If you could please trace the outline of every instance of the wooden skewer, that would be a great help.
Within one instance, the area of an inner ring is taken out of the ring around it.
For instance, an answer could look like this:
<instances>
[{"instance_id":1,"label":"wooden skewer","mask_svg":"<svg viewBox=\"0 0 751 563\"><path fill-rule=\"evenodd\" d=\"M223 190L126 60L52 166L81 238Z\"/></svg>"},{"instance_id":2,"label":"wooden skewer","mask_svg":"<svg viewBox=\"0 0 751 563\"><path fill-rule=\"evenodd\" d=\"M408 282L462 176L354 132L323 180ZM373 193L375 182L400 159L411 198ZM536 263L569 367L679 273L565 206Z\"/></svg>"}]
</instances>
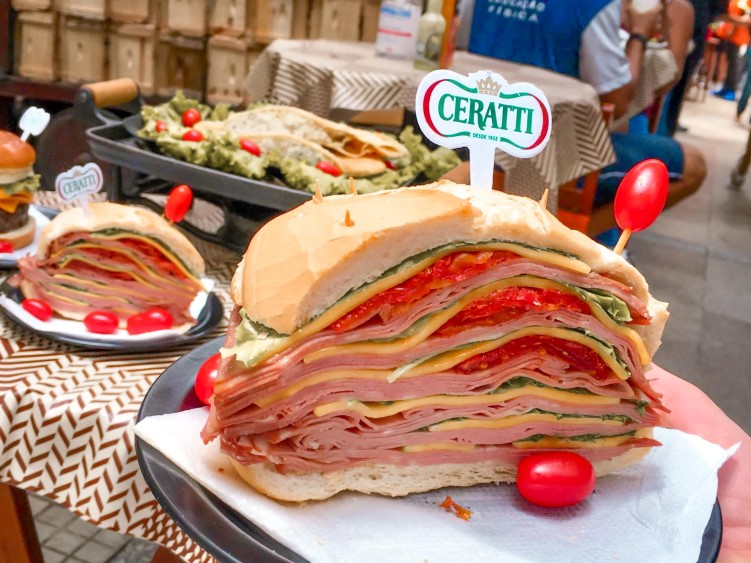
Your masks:
<instances>
[{"instance_id":1,"label":"wooden skewer","mask_svg":"<svg viewBox=\"0 0 751 563\"><path fill-rule=\"evenodd\" d=\"M314 195L313 200L316 204L322 203L323 199L319 180L316 183L316 191Z\"/></svg>"},{"instance_id":2,"label":"wooden skewer","mask_svg":"<svg viewBox=\"0 0 751 563\"><path fill-rule=\"evenodd\" d=\"M350 176L349 181L350 194L354 195L358 195L358 191L357 190L354 179Z\"/></svg>"},{"instance_id":3,"label":"wooden skewer","mask_svg":"<svg viewBox=\"0 0 751 563\"><path fill-rule=\"evenodd\" d=\"M541 207L544 209L548 208L547 207L548 200L549 194L549 188L546 188L541 198L540 203Z\"/></svg>"},{"instance_id":4,"label":"wooden skewer","mask_svg":"<svg viewBox=\"0 0 751 563\"><path fill-rule=\"evenodd\" d=\"M355 224L351 217L350 212L349 210L346 210L344 223L346 227L351 227Z\"/></svg>"},{"instance_id":5,"label":"wooden skewer","mask_svg":"<svg viewBox=\"0 0 751 563\"><path fill-rule=\"evenodd\" d=\"M632 233L632 229L625 229L622 233L614 249L614 253L620 254L622 253Z\"/></svg>"}]
</instances>

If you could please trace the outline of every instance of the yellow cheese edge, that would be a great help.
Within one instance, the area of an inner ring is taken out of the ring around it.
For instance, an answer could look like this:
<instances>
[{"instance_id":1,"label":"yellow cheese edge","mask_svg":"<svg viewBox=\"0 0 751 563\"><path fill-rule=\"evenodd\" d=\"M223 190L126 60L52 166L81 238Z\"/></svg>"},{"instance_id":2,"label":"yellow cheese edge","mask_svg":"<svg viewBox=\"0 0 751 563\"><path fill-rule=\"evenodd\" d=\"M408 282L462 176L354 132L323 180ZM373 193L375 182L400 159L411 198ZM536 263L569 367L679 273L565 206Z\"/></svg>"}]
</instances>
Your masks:
<instances>
[{"instance_id":1,"label":"yellow cheese edge","mask_svg":"<svg viewBox=\"0 0 751 563\"><path fill-rule=\"evenodd\" d=\"M256 360L256 366L276 354L292 346L308 336L319 332L372 297L410 278L447 255L464 251L477 251L506 250L527 258L571 270L578 273L587 274L591 271L591 267L580 260L563 256L549 251L542 250L538 251L529 249L509 243L494 243L490 244L470 245L446 250L433 255L399 272L376 281L351 295L342 299L318 317L268 350Z\"/></svg>"},{"instance_id":2,"label":"yellow cheese edge","mask_svg":"<svg viewBox=\"0 0 751 563\"><path fill-rule=\"evenodd\" d=\"M431 432L439 432L456 430L477 429L502 429L511 427L522 424L545 422L553 422L557 424L570 425L596 425L623 426L625 423L615 420L602 420L599 418L562 418L558 419L555 414L531 413L526 414L506 416L502 418L489 420L470 419L457 421L448 421L431 426L427 429Z\"/></svg>"},{"instance_id":3,"label":"yellow cheese edge","mask_svg":"<svg viewBox=\"0 0 751 563\"><path fill-rule=\"evenodd\" d=\"M620 404L620 398L580 394L558 389L542 388L531 385L526 386L491 395L471 395L467 396L435 395L412 399L398 400L389 405L342 400L319 405L313 411L315 416L322 417L334 412L343 411L351 411L373 419L392 416L413 409L427 406L440 407L448 407L474 405L486 405L499 404L523 396L533 396L575 405L613 405Z\"/></svg>"},{"instance_id":4,"label":"yellow cheese edge","mask_svg":"<svg viewBox=\"0 0 751 563\"><path fill-rule=\"evenodd\" d=\"M647 436L651 429L640 429L632 436L619 436L607 437L587 442L558 437L548 436L538 441L534 442L516 441L512 443L513 447L519 449L585 449L609 447L617 447L635 438L639 438Z\"/></svg>"},{"instance_id":5,"label":"yellow cheese edge","mask_svg":"<svg viewBox=\"0 0 751 563\"><path fill-rule=\"evenodd\" d=\"M511 287L532 287L542 289L555 289L579 298L578 294L563 284L542 278L524 275L489 283L470 292L449 307L433 315L420 331L405 338L383 343L354 343L326 348L309 354L302 359L307 364L340 354L395 354L409 349L422 342L472 302L493 292ZM580 298L582 302L587 303L594 317L606 326L634 344L642 365L649 365L651 358L640 335L631 329L617 324L599 305L593 305Z\"/></svg>"},{"instance_id":6,"label":"yellow cheese edge","mask_svg":"<svg viewBox=\"0 0 751 563\"><path fill-rule=\"evenodd\" d=\"M443 443L413 445L409 446L404 446L401 450L405 453L417 453L437 451L471 451L475 449L475 445L464 445L451 442L441 442Z\"/></svg>"},{"instance_id":7,"label":"yellow cheese edge","mask_svg":"<svg viewBox=\"0 0 751 563\"><path fill-rule=\"evenodd\" d=\"M98 234L97 236L114 240L117 240L123 238L128 238L140 240L158 249L167 258L184 274L190 279L197 280L196 276L190 272L172 252L157 241L153 239L133 233L119 233L111 235L104 235Z\"/></svg>"}]
</instances>

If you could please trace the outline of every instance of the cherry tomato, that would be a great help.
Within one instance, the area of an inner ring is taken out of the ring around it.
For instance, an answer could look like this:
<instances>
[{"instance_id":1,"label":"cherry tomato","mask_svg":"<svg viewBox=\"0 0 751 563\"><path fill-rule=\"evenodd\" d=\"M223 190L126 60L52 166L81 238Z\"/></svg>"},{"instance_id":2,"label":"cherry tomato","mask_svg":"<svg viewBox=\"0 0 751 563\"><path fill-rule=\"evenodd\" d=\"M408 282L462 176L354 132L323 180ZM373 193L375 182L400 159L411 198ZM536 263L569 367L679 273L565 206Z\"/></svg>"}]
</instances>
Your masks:
<instances>
[{"instance_id":1,"label":"cherry tomato","mask_svg":"<svg viewBox=\"0 0 751 563\"><path fill-rule=\"evenodd\" d=\"M45 301L38 299L24 299L21 304L24 310L36 318L42 321L47 321L53 316L53 311L50 305Z\"/></svg>"},{"instance_id":2,"label":"cherry tomato","mask_svg":"<svg viewBox=\"0 0 751 563\"><path fill-rule=\"evenodd\" d=\"M154 127L156 132L163 132L167 130L167 124L161 120L157 120Z\"/></svg>"},{"instance_id":3,"label":"cherry tomato","mask_svg":"<svg viewBox=\"0 0 751 563\"><path fill-rule=\"evenodd\" d=\"M83 322L89 332L99 334L112 334L117 330L119 323L118 317L113 312L98 310L100 311L94 311L86 315Z\"/></svg>"},{"instance_id":4,"label":"cherry tomato","mask_svg":"<svg viewBox=\"0 0 751 563\"><path fill-rule=\"evenodd\" d=\"M316 164L316 168L325 173L336 177L341 176L342 172L337 166L329 162L321 161Z\"/></svg>"},{"instance_id":5,"label":"cherry tomato","mask_svg":"<svg viewBox=\"0 0 751 563\"><path fill-rule=\"evenodd\" d=\"M191 108L192 109L185 110L182 114L182 124L186 127L193 127L194 125L202 120L202 115L197 109Z\"/></svg>"},{"instance_id":6,"label":"cherry tomato","mask_svg":"<svg viewBox=\"0 0 751 563\"><path fill-rule=\"evenodd\" d=\"M194 129L187 130L182 136L182 141L198 142L202 141L204 138L201 132Z\"/></svg>"},{"instance_id":7,"label":"cherry tomato","mask_svg":"<svg viewBox=\"0 0 751 563\"><path fill-rule=\"evenodd\" d=\"M257 144L252 141L248 139L241 139L240 142L240 148L245 151L249 153L259 157L261 156L261 152L260 148Z\"/></svg>"},{"instance_id":8,"label":"cherry tomato","mask_svg":"<svg viewBox=\"0 0 751 563\"><path fill-rule=\"evenodd\" d=\"M519 463L516 483L521 496L531 503L545 507L560 507L569 506L579 503L588 498L595 488L596 478L593 466L587 459L576 453L560 451L561 452L543 452L531 455L525 458Z\"/></svg>"},{"instance_id":9,"label":"cherry tomato","mask_svg":"<svg viewBox=\"0 0 751 563\"><path fill-rule=\"evenodd\" d=\"M389 160L385 160L384 163L387 169L394 170L396 170L397 169L395 165Z\"/></svg>"},{"instance_id":10,"label":"cherry tomato","mask_svg":"<svg viewBox=\"0 0 751 563\"><path fill-rule=\"evenodd\" d=\"M192 189L188 186L184 184L175 187L171 192L166 202L164 214L167 218L175 223L179 222L185 217L191 206L193 198Z\"/></svg>"},{"instance_id":11,"label":"cherry tomato","mask_svg":"<svg viewBox=\"0 0 751 563\"><path fill-rule=\"evenodd\" d=\"M214 381L217 376L219 367L222 359L220 354L218 353L208 358L201 366L197 373L194 388L196 395L202 403L209 406L209 400L214 392Z\"/></svg>"},{"instance_id":12,"label":"cherry tomato","mask_svg":"<svg viewBox=\"0 0 751 563\"><path fill-rule=\"evenodd\" d=\"M618 226L622 229L629 229L635 232L645 229L654 222L664 207L668 193L669 176L666 166L660 161L656 159L649 159L639 163L628 172L621 182L616 194L614 205L614 212Z\"/></svg>"},{"instance_id":13,"label":"cherry tomato","mask_svg":"<svg viewBox=\"0 0 751 563\"><path fill-rule=\"evenodd\" d=\"M132 316L127 319L127 331L129 335L134 335L161 330L170 329L173 325L173 319L171 315L167 310L159 308L153 308L144 312Z\"/></svg>"},{"instance_id":14,"label":"cherry tomato","mask_svg":"<svg viewBox=\"0 0 751 563\"><path fill-rule=\"evenodd\" d=\"M13 244L9 241L4 240L0 240L0 253L11 253L14 251Z\"/></svg>"}]
</instances>

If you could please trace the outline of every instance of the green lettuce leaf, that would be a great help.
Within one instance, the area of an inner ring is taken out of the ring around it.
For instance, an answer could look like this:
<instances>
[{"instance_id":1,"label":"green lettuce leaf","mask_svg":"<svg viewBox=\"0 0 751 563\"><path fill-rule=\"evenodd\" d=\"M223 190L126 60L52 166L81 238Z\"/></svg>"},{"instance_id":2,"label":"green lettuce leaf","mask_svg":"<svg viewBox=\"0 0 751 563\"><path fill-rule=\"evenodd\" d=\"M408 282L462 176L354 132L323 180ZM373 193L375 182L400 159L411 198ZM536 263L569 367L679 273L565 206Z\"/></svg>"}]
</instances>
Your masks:
<instances>
[{"instance_id":1,"label":"green lettuce leaf","mask_svg":"<svg viewBox=\"0 0 751 563\"><path fill-rule=\"evenodd\" d=\"M9 196L17 194L23 191L27 191L34 194L39 190L41 176L38 174L34 174L30 176L9 184L1 184L0 187L4 192L5 194Z\"/></svg>"}]
</instances>

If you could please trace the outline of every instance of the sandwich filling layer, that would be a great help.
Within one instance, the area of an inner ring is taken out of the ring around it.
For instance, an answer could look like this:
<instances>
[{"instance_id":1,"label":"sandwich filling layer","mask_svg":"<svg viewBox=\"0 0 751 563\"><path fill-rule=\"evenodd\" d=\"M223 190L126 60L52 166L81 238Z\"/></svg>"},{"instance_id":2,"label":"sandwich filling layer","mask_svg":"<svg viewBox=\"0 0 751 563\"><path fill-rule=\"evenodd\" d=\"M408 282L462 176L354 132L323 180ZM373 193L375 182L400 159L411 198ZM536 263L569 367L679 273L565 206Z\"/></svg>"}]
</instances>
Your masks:
<instances>
[{"instance_id":1,"label":"sandwich filling layer","mask_svg":"<svg viewBox=\"0 0 751 563\"><path fill-rule=\"evenodd\" d=\"M635 448L655 446L649 429L659 423L660 398L644 376L651 358L636 328L652 321L646 306L625 284L594 272L574 255L506 241L490 241L474 245L459 243L435 249L409 259L347 295L290 335L282 335L255 322L237 305L231 319L211 412L203 436L206 441L219 438L223 451L243 464L270 463L281 473L314 473L373 463L404 464L468 463L490 460L512 463L534 450L562 449L576 451L594 461L611 459Z\"/></svg>"}]
</instances>

